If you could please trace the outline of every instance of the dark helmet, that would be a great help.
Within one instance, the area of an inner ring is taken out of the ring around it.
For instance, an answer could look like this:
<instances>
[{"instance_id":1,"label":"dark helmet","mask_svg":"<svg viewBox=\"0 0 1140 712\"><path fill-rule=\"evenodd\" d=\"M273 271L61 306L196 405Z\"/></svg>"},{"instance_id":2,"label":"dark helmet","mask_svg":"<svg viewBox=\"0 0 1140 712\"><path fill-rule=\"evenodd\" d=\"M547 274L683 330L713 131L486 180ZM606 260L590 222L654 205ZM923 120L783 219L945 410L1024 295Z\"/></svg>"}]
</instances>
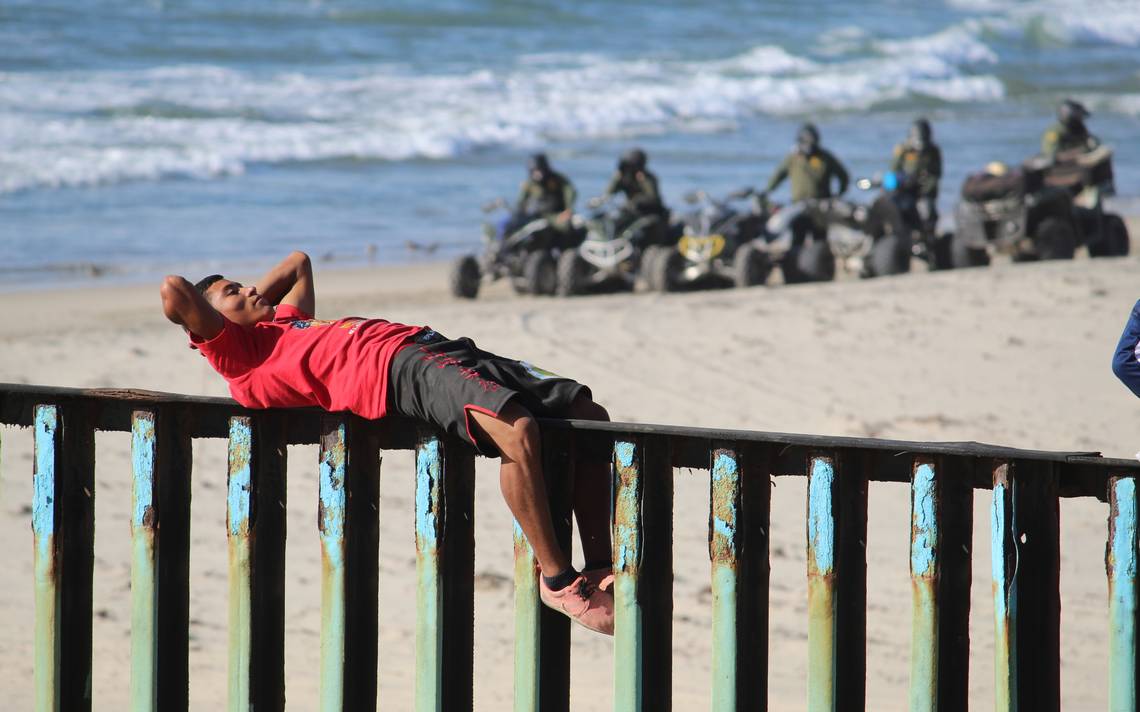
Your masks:
<instances>
[{"instance_id":1,"label":"dark helmet","mask_svg":"<svg viewBox=\"0 0 1140 712\"><path fill-rule=\"evenodd\" d=\"M619 157L618 170L625 172L635 172L644 170L647 163L647 155L641 148L634 148L626 151Z\"/></svg>"},{"instance_id":2,"label":"dark helmet","mask_svg":"<svg viewBox=\"0 0 1140 712\"><path fill-rule=\"evenodd\" d=\"M915 148L921 150L930 144L932 139L932 130L929 121L925 118L920 117L913 122L908 133L908 142Z\"/></svg>"},{"instance_id":3,"label":"dark helmet","mask_svg":"<svg viewBox=\"0 0 1140 712\"><path fill-rule=\"evenodd\" d=\"M550 174L551 168L548 159L544 153L536 153L529 157L527 163L527 168L529 173L537 173L544 177Z\"/></svg>"},{"instance_id":4,"label":"dark helmet","mask_svg":"<svg viewBox=\"0 0 1140 712\"><path fill-rule=\"evenodd\" d=\"M820 135L818 130L814 124L810 123L805 123L799 127L796 136L796 145L798 150L802 153L812 153L818 146L820 142Z\"/></svg>"},{"instance_id":5,"label":"dark helmet","mask_svg":"<svg viewBox=\"0 0 1140 712\"><path fill-rule=\"evenodd\" d=\"M1057 117L1060 123L1069 128L1075 128L1083 124L1083 121L1091 115L1087 108L1077 101L1070 99L1065 99L1058 105L1057 112Z\"/></svg>"}]
</instances>

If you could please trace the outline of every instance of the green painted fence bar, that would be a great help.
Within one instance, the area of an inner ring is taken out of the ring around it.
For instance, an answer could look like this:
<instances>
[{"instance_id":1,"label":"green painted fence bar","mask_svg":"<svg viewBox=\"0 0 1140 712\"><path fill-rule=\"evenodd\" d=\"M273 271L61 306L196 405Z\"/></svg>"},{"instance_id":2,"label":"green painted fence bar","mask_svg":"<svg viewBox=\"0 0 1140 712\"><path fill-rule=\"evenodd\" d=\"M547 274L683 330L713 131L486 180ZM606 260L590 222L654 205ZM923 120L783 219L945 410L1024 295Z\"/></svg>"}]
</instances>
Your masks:
<instances>
[{"instance_id":1,"label":"green painted fence bar","mask_svg":"<svg viewBox=\"0 0 1140 712\"><path fill-rule=\"evenodd\" d=\"M132 608L131 629L131 710L158 712L158 668L159 644L157 619L161 607L158 599L157 522L158 503L156 481L157 442L155 413L139 410L133 415L132 430L133 500L131 524L132 552L131 587Z\"/></svg>"},{"instance_id":2,"label":"green painted fence bar","mask_svg":"<svg viewBox=\"0 0 1140 712\"><path fill-rule=\"evenodd\" d=\"M35 613L34 678L35 710L90 710L92 706L92 581L94 557L94 427L84 404L67 406L43 405L35 407L32 524L34 539Z\"/></svg>"},{"instance_id":3,"label":"green painted fence bar","mask_svg":"<svg viewBox=\"0 0 1140 712\"><path fill-rule=\"evenodd\" d=\"M637 711L643 709L644 689L647 683L642 665L645 621L639 603L639 578L643 549L641 518L642 498L642 478L638 443L630 441L617 441L614 446L614 494L612 538L614 573L615 578L613 591L615 616L614 645L614 705L617 710Z\"/></svg>"},{"instance_id":4,"label":"green painted fence bar","mask_svg":"<svg viewBox=\"0 0 1140 712\"><path fill-rule=\"evenodd\" d=\"M1137 705L1136 673L1137 669L1137 607L1138 601L1137 580L1137 503L1136 478L1125 476L1111 479L1109 485L1109 543L1106 555L1106 567L1109 584L1110 648L1109 671L1109 709L1113 712L1135 712Z\"/></svg>"},{"instance_id":5,"label":"green painted fence bar","mask_svg":"<svg viewBox=\"0 0 1140 712\"><path fill-rule=\"evenodd\" d=\"M377 439L358 418L330 415L321 418L318 488L318 524L322 555L320 702L322 712L368 711L376 709L377 619L378 495L379 461Z\"/></svg>"},{"instance_id":6,"label":"green painted fence bar","mask_svg":"<svg viewBox=\"0 0 1140 712\"><path fill-rule=\"evenodd\" d=\"M184 417L173 409L134 410L131 417L132 488L131 645L130 696L132 710L184 709L188 706L189 531L191 454L191 439Z\"/></svg>"},{"instance_id":7,"label":"green painted fence bar","mask_svg":"<svg viewBox=\"0 0 1140 712\"><path fill-rule=\"evenodd\" d=\"M867 482L907 482L911 487L910 568L913 591L910 709L925 711L967 708L973 490L990 490L996 710L1060 710L1060 497L1093 497L1108 501L1106 564L1109 624L1108 705L1111 710L1136 710L1137 520L1135 483L1140 463L1098 457L1095 453L1030 451L973 443L929 443L600 422L542 420L544 473L558 541L569 548L575 476L610 451L616 608L615 709L671 710L673 498L674 469L706 471L710 477L709 544L712 587L712 710L767 710L769 549L772 477L807 477L808 710L864 710L866 670ZM318 444L318 527L294 535L319 537L322 554L320 709L374 711L377 701L377 584L380 448L415 450L417 578L416 708L447 711L473 709L474 452L457 440L401 418L376 422L307 410L249 412L226 400L118 390L76 390L0 384L0 424L32 428L34 443L31 514L34 554L34 674L30 682L37 710L92 710L92 602L95 430L130 433L132 488L131 528L131 709L188 710L189 501L193 438L228 438L227 525L231 557L229 705L233 709L284 709L285 494L287 444ZM576 707L570 698L570 624L539 603L534 555L515 526L515 710L565 712Z\"/></svg>"},{"instance_id":8,"label":"green painted fence bar","mask_svg":"<svg viewBox=\"0 0 1140 712\"><path fill-rule=\"evenodd\" d=\"M415 510L417 587L416 660L415 705L419 712L472 709L473 604L473 464L468 453L452 442L450 449L435 434L425 433L416 450Z\"/></svg>"}]
</instances>

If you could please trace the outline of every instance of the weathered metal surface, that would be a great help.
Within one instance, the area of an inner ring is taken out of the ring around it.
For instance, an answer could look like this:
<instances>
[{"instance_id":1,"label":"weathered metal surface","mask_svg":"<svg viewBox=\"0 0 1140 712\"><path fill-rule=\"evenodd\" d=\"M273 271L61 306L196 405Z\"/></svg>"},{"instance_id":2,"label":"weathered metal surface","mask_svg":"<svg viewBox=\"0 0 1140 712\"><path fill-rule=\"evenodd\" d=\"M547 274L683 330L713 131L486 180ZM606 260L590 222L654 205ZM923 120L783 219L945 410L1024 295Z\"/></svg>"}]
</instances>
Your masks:
<instances>
[{"instance_id":1,"label":"weathered metal surface","mask_svg":"<svg viewBox=\"0 0 1140 712\"><path fill-rule=\"evenodd\" d=\"M994 603L995 639L994 663L995 679L995 712L1017 712L1017 648L1015 644L1017 620L1017 581L1011 565L1015 558L1011 521L1012 513L1011 466L1007 463L1000 463L994 468L990 524L992 567L991 576Z\"/></svg>"},{"instance_id":2,"label":"weathered metal surface","mask_svg":"<svg viewBox=\"0 0 1140 712\"><path fill-rule=\"evenodd\" d=\"M354 417L330 415L323 419L318 478L318 525L322 549L322 611L320 705L324 712L348 710L372 711L376 707L378 507L379 455L375 433Z\"/></svg>"},{"instance_id":3,"label":"weathered metal surface","mask_svg":"<svg viewBox=\"0 0 1140 712\"><path fill-rule=\"evenodd\" d=\"M41 406L36 409L32 515L32 528L34 536L35 614L34 671L35 709L39 712L46 712L59 709L60 688L62 684L60 666L60 595L56 554L57 498L57 450L60 424L58 409L53 406Z\"/></svg>"},{"instance_id":4,"label":"weathered metal surface","mask_svg":"<svg viewBox=\"0 0 1140 712\"><path fill-rule=\"evenodd\" d=\"M727 449L717 449L712 454L711 470L710 539L710 556L712 564L712 693L712 710L735 710L738 705L737 695L738 657L737 642L738 580L738 525L741 479L740 464L737 452Z\"/></svg>"},{"instance_id":5,"label":"weathered metal surface","mask_svg":"<svg viewBox=\"0 0 1140 712\"><path fill-rule=\"evenodd\" d=\"M514 569L514 632L515 636L514 659L514 712L538 712L540 705L539 696L542 664L539 640L539 626L541 603L536 573L537 563L532 550L518 523L513 521Z\"/></svg>"},{"instance_id":6,"label":"weathered metal surface","mask_svg":"<svg viewBox=\"0 0 1140 712\"><path fill-rule=\"evenodd\" d=\"M92 584L94 553L94 432L90 410L80 405L65 408L50 404L35 407L32 527L34 536L35 614L34 670L35 710L90 710L91 702Z\"/></svg>"},{"instance_id":7,"label":"weathered metal surface","mask_svg":"<svg viewBox=\"0 0 1140 712\"><path fill-rule=\"evenodd\" d=\"M938 588L940 569L940 517L941 507L938 477L934 463L928 460L916 460L911 491L911 544L910 567L912 587L912 623L910 701L910 712L936 712L938 708L939 639Z\"/></svg>"},{"instance_id":8,"label":"weathered metal surface","mask_svg":"<svg viewBox=\"0 0 1140 712\"><path fill-rule=\"evenodd\" d=\"M156 475L157 444L155 412L136 411L132 431L132 472L133 476L131 532L132 544L131 591L132 604L130 693L131 709L139 712L158 709L158 597L156 531L157 496Z\"/></svg>"},{"instance_id":9,"label":"weathered metal surface","mask_svg":"<svg viewBox=\"0 0 1140 712\"><path fill-rule=\"evenodd\" d=\"M228 672L228 707L235 712L251 709L253 701L251 673L254 651L251 636L252 597L251 540L252 463L254 440L251 418L235 417L230 419L230 435L228 447L227 510L227 533L229 564L229 609L228 632L229 655Z\"/></svg>"},{"instance_id":10,"label":"weathered metal surface","mask_svg":"<svg viewBox=\"0 0 1140 712\"><path fill-rule=\"evenodd\" d=\"M415 706L418 712L442 711L443 625L443 597L440 579L440 540L444 523L443 466L440 442L436 437L421 443L416 452L415 517L416 564L417 582Z\"/></svg>"},{"instance_id":11,"label":"weathered metal surface","mask_svg":"<svg viewBox=\"0 0 1140 712\"><path fill-rule=\"evenodd\" d=\"M1137 587L1137 502L1136 479L1132 477L1119 477L1111 480L1109 487L1109 530L1106 560L1109 588L1110 647L1109 674L1109 709L1113 712L1135 712L1137 705L1137 639L1136 635L1138 594Z\"/></svg>"},{"instance_id":12,"label":"weathered metal surface","mask_svg":"<svg viewBox=\"0 0 1140 712\"><path fill-rule=\"evenodd\" d=\"M318 505L318 523L322 555L322 586L320 703L322 712L339 712L344 709L344 660L346 640L345 585L345 560L346 546L345 531L346 505L345 480L347 472L347 423L342 421L333 425L322 437L319 462Z\"/></svg>"},{"instance_id":13,"label":"weathered metal surface","mask_svg":"<svg viewBox=\"0 0 1140 712\"><path fill-rule=\"evenodd\" d=\"M640 712L669 712L672 708L673 552L673 473L670 442L664 438L646 437L641 440L639 457L641 490L640 535L641 556L638 572L638 605L642 615L641 671L642 679Z\"/></svg>"},{"instance_id":14,"label":"weathered metal surface","mask_svg":"<svg viewBox=\"0 0 1140 712\"><path fill-rule=\"evenodd\" d=\"M820 456L812 459L808 483L807 522L808 613L809 619L808 637L809 653L808 676L808 712L830 712L836 709L836 623L835 558L837 547L837 508L835 500L835 471L833 458Z\"/></svg>"},{"instance_id":15,"label":"weathered metal surface","mask_svg":"<svg viewBox=\"0 0 1140 712\"><path fill-rule=\"evenodd\" d=\"M615 638L614 649L614 705L617 710L637 711L642 709L646 681L642 669L643 656L642 652L644 619L639 603L639 577L643 546L641 517L642 491L639 443L619 440L614 446L614 490L613 529Z\"/></svg>"}]
</instances>

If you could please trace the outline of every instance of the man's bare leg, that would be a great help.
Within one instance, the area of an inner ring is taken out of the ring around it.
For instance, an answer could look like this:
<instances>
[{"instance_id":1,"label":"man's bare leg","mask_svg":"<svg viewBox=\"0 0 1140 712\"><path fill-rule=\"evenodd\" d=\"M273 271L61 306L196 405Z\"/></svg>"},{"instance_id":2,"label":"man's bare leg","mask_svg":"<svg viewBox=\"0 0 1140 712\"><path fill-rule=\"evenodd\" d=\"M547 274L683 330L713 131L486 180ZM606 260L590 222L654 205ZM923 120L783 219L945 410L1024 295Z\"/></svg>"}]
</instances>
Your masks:
<instances>
[{"instance_id":1,"label":"man's bare leg","mask_svg":"<svg viewBox=\"0 0 1140 712\"><path fill-rule=\"evenodd\" d=\"M554 577L570 568L569 556L558 545L553 527L541 464L541 440L537 423L526 409L514 402L509 402L497 416L472 410L469 416L472 422L499 451L501 456L500 484L504 499L526 537L545 576Z\"/></svg>"}]
</instances>

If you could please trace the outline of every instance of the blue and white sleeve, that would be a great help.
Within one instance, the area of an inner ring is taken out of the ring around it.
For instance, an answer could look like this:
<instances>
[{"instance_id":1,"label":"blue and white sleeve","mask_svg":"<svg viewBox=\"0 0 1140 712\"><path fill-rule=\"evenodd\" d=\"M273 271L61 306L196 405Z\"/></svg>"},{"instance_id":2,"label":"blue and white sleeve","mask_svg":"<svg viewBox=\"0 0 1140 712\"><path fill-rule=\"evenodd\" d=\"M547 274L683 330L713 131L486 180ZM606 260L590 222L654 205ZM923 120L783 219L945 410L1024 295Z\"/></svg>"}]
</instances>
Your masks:
<instances>
[{"instance_id":1,"label":"blue and white sleeve","mask_svg":"<svg viewBox=\"0 0 1140 712\"><path fill-rule=\"evenodd\" d=\"M1140 398L1140 360L1137 352L1140 345L1140 300L1132 310L1114 354L1112 362L1112 369L1115 375L1135 394Z\"/></svg>"}]
</instances>

